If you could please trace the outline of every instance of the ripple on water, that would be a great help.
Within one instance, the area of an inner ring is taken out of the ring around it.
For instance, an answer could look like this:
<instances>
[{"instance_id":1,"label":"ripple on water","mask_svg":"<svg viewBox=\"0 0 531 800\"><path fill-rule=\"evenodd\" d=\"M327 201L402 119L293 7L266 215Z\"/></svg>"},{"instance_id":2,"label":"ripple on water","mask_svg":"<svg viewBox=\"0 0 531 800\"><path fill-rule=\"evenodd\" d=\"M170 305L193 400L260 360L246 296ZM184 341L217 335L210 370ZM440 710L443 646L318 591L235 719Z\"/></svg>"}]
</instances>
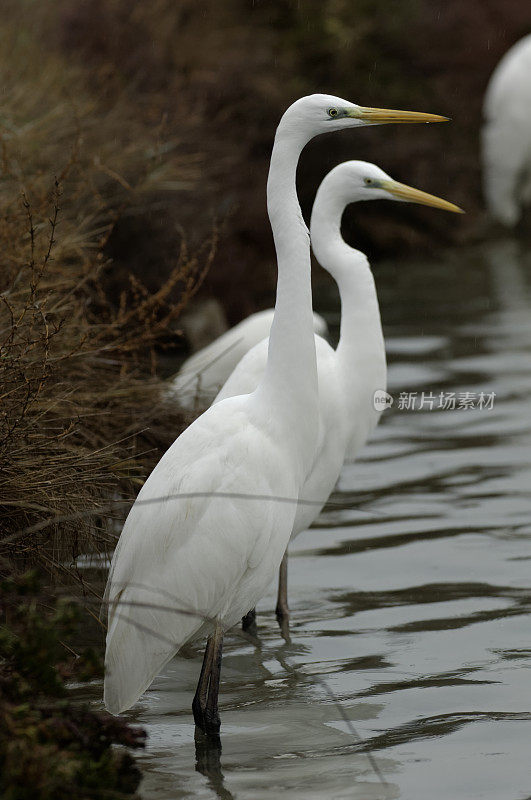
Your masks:
<instances>
[{"instance_id":1,"label":"ripple on water","mask_svg":"<svg viewBox=\"0 0 531 800\"><path fill-rule=\"evenodd\" d=\"M528 409L531 384L530 264L514 243L501 243L485 250L451 253L441 263L401 265L400 273L381 264L376 271L389 347L391 393L396 397L402 391L497 392L492 411L400 411L396 406L387 414L359 460L344 467L335 496L314 529L301 535L293 545L289 579L292 611L291 643L281 640L272 611L275 603L274 587L259 606L259 638L255 643L233 631L226 640L221 701L223 753L206 753L200 740L195 748L190 708L201 657L173 661L130 714L151 734L144 760L143 798L320 798L475 800L522 800L530 795L529 743L531 735L530 562L531 416ZM384 786L366 754L370 749ZM361 745L343 715L362 738Z\"/></svg>"}]
</instances>

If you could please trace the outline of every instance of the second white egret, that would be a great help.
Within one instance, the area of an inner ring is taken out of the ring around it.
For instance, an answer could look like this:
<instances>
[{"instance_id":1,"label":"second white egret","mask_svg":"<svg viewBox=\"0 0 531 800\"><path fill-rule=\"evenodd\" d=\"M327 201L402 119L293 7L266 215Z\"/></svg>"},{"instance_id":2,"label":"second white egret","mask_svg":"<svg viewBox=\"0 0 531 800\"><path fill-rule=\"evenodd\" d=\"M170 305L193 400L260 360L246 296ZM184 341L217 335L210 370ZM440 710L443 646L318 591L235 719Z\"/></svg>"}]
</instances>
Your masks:
<instances>
[{"instance_id":1,"label":"second white egret","mask_svg":"<svg viewBox=\"0 0 531 800\"><path fill-rule=\"evenodd\" d=\"M312 468L301 491L301 499L309 502L299 505L292 533L292 539L314 521L334 488L344 461L355 457L376 425L380 414L374 403L374 392L386 389L386 358L377 296L373 276L366 256L346 243L341 236L341 221L346 205L360 201L386 199L417 203L455 212L462 212L457 206L442 199L397 182L374 164L361 161L349 161L335 167L324 179L317 192L311 218L311 241L316 258L337 282L341 301L340 339L336 351L321 337L315 336L319 390L319 431L318 444ZM266 365L268 344L266 339L250 351L241 361L216 398L217 402L233 395L252 391L260 381ZM281 566L276 611L281 622L289 617L287 597L287 552ZM244 627L253 622L253 612L245 618Z\"/></svg>"}]
</instances>

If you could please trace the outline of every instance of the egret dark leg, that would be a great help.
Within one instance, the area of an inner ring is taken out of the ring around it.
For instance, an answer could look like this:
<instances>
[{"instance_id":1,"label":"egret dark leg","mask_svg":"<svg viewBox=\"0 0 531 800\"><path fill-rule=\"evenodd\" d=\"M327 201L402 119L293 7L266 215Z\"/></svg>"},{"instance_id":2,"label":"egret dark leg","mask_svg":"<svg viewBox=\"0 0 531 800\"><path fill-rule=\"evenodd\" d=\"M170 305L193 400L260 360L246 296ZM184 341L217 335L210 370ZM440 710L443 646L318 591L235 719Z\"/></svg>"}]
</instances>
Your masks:
<instances>
[{"instance_id":1,"label":"egret dark leg","mask_svg":"<svg viewBox=\"0 0 531 800\"><path fill-rule=\"evenodd\" d=\"M288 624L290 615L287 596L287 574L288 554L287 549L280 565L278 592L277 598L276 613L277 619L281 628Z\"/></svg>"},{"instance_id":2,"label":"egret dark leg","mask_svg":"<svg viewBox=\"0 0 531 800\"><path fill-rule=\"evenodd\" d=\"M195 723L208 736L215 737L219 736L220 724L218 709L218 700L221 665L223 635L220 623L216 623L216 627L213 634L208 639L197 689L192 705Z\"/></svg>"},{"instance_id":3,"label":"egret dark leg","mask_svg":"<svg viewBox=\"0 0 531 800\"><path fill-rule=\"evenodd\" d=\"M252 608L242 619L242 630L256 635L256 608Z\"/></svg>"},{"instance_id":4,"label":"egret dark leg","mask_svg":"<svg viewBox=\"0 0 531 800\"><path fill-rule=\"evenodd\" d=\"M207 640L199 679L195 695L192 704L192 708L195 722L197 726L203 730L203 716L206 705L209 681L212 663L213 651L213 638L211 635Z\"/></svg>"},{"instance_id":5,"label":"egret dark leg","mask_svg":"<svg viewBox=\"0 0 531 800\"><path fill-rule=\"evenodd\" d=\"M222 655L223 633L220 625L218 624L213 635L214 644L213 647L213 656L210 681L205 712L205 716L207 727L205 732L209 735L218 735L220 728L220 720L218 710L218 702Z\"/></svg>"}]
</instances>

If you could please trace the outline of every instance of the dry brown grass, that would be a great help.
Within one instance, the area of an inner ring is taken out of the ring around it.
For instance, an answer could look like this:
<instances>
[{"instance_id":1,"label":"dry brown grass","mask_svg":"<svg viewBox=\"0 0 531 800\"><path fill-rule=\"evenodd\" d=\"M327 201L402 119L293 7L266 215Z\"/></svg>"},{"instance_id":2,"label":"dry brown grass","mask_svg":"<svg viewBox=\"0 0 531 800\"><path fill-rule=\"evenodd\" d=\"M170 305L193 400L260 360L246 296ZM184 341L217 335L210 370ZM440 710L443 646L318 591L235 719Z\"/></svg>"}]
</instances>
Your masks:
<instances>
[{"instance_id":1,"label":"dry brown grass","mask_svg":"<svg viewBox=\"0 0 531 800\"><path fill-rule=\"evenodd\" d=\"M158 291L151 292L133 275L112 303L105 288L113 266L106 254L106 244L117 222L132 212L139 218L173 193L190 191L197 177L198 156L181 154L178 141L164 139L163 125L146 125L126 101L108 106L103 99L91 96L86 74L48 53L35 58L37 44L19 36L5 21L0 23L0 78L4 92L0 120L1 165L0 198L3 212L0 221L0 507L2 525L0 551L5 563L38 561L59 574L63 560L88 550L111 548L107 519L86 517L43 528L38 534L23 531L39 521L93 509L116 492L133 497L144 477L185 424L181 412L164 401L156 371L156 344L175 335L175 321L200 283L212 258L213 240L191 257L184 246L173 256Z\"/></svg>"}]
</instances>

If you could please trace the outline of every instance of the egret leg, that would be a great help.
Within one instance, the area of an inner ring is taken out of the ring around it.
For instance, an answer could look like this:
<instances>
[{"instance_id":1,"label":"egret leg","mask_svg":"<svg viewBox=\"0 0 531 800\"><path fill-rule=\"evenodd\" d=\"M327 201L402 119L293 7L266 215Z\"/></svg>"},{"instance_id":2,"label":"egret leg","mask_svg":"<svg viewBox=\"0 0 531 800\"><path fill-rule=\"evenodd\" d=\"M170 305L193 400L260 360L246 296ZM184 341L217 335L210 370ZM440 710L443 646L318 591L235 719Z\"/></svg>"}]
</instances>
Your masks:
<instances>
[{"instance_id":1,"label":"egret leg","mask_svg":"<svg viewBox=\"0 0 531 800\"><path fill-rule=\"evenodd\" d=\"M287 578L288 552L286 550L281 563L279 571L279 580L276 611L277 619L281 628L289 622L290 613L289 611L287 593Z\"/></svg>"},{"instance_id":2,"label":"egret leg","mask_svg":"<svg viewBox=\"0 0 531 800\"><path fill-rule=\"evenodd\" d=\"M205 714L207 724L207 728L206 732L210 735L218 735L220 728L220 720L218 710L218 702L222 655L223 633L219 622L213 635L214 643L214 647L211 674L206 705Z\"/></svg>"},{"instance_id":3,"label":"egret leg","mask_svg":"<svg viewBox=\"0 0 531 800\"><path fill-rule=\"evenodd\" d=\"M250 633L256 636L256 608L252 608L242 619L242 630Z\"/></svg>"},{"instance_id":4,"label":"egret leg","mask_svg":"<svg viewBox=\"0 0 531 800\"><path fill-rule=\"evenodd\" d=\"M207 639L199 680L192 704L192 708L196 725L203 729L202 723L204 710L206 706L207 695L213 655L213 635Z\"/></svg>"},{"instance_id":5,"label":"egret leg","mask_svg":"<svg viewBox=\"0 0 531 800\"><path fill-rule=\"evenodd\" d=\"M219 736L220 724L218 709L218 699L221 668L223 634L221 626L217 621L214 633L208 638L201 671L195 696L192 705L195 723L208 736L215 737Z\"/></svg>"}]
</instances>

